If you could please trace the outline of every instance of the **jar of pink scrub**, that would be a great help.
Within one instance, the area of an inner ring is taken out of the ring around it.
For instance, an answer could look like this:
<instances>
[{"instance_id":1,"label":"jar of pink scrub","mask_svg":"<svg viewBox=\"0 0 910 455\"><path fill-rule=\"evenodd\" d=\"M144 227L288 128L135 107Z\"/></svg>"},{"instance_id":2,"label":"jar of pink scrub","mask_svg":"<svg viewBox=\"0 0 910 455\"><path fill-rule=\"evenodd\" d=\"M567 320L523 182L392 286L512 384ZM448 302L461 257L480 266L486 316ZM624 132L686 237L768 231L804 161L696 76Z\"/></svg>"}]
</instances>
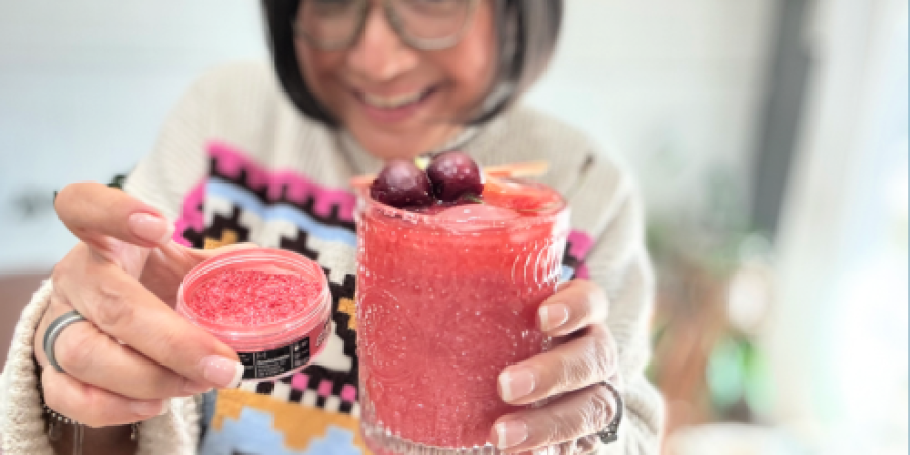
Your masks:
<instances>
[{"instance_id":1,"label":"jar of pink scrub","mask_svg":"<svg viewBox=\"0 0 910 455\"><path fill-rule=\"evenodd\" d=\"M199 264L186 275L178 291L176 311L197 326L207 331L236 351L244 368L243 381L253 381L275 379L293 374L306 366L321 352L330 333L332 300L325 274L317 263L301 255L284 250L257 248L230 252L209 259Z\"/></svg>"}]
</instances>

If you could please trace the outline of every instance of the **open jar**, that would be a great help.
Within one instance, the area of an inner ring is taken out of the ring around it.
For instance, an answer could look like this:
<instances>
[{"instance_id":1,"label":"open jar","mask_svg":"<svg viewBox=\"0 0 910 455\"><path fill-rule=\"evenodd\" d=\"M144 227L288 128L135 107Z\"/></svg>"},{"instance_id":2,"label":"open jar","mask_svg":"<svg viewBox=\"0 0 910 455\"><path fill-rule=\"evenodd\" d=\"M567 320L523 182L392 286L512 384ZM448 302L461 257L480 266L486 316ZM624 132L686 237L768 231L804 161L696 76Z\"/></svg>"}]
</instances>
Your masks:
<instances>
[{"instance_id":1,"label":"open jar","mask_svg":"<svg viewBox=\"0 0 910 455\"><path fill-rule=\"evenodd\" d=\"M197 265L185 277L178 291L176 311L197 326L207 331L236 351L244 368L242 381L270 380L290 375L302 369L321 352L330 333L332 300L325 274L317 263L296 253L276 249L254 248L230 252L209 259Z\"/></svg>"}]
</instances>

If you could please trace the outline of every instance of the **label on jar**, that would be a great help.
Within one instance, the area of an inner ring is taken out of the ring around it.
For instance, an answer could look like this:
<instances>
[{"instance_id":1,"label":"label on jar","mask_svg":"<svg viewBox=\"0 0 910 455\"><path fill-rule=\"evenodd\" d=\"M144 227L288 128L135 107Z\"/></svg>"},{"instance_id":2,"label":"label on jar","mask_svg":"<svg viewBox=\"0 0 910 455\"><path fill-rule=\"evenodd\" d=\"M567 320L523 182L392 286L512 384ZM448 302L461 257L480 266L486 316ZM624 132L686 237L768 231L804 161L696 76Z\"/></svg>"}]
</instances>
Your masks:
<instances>
[{"instance_id":1,"label":"label on jar","mask_svg":"<svg viewBox=\"0 0 910 455\"><path fill-rule=\"evenodd\" d=\"M309 363L312 352L318 352L328 335L330 321L328 318L325 323L299 339L286 345L267 350L251 352L238 352L239 358L244 367L243 380L268 379L292 371Z\"/></svg>"}]
</instances>

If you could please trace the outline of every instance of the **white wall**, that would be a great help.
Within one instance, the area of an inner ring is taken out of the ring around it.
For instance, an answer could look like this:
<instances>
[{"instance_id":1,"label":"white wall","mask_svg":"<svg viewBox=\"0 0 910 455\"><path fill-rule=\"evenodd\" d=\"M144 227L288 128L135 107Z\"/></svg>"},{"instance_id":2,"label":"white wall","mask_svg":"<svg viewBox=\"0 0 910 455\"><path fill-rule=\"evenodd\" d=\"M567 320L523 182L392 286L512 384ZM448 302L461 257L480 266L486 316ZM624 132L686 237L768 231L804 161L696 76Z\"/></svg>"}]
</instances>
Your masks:
<instances>
[{"instance_id":1,"label":"white wall","mask_svg":"<svg viewBox=\"0 0 910 455\"><path fill-rule=\"evenodd\" d=\"M255 0L158 0L154 1L88 0L70 1L32 0L24 1L0 1L0 221L0 272L31 267L45 268L58 260L75 242L49 209L51 192L74 180L108 181L112 175L128 170L152 145L163 118L189 83L205 68L226 60L266 55ZM38 205L33 216L24 218L21 206L26 200Z\"/></svg>"},{"instance_id":2,"label":"white wall","mask_svg":"<svg viewBox=\"0 0 910 455\"><path fill-rule=\"evenodd\" d=\"M27 267L46 267L56 262L74 241L57 222L47 200L52 190L72 181L89 179L104 180L127 169L150 148L163 117L189 82L205 68L222 61L264 55L257 5L254 0L163 0L140 2L134 0L0 1L0 221L0 272ZM693 202L704 198L706 176L718 170L743 194L762 89L768 22L775 0L567 0L566 32L554 67L531 96L530 102L588 131L604 145L626 156L640 176L653 210L658 213L688 213L692 204L680 204L680 193ZM23 218L19 206L33 198L40 207L33 217Z\"/></svg>"},{"instance_id":3,"label":"white wall","mask_svg":"<svg viewBox=\"0 0 910 455\"><path fill-rule=\"evenodd\" d=\"M625 156L637 172L654 215L680 218L706 216L710 188L708 181L730 186L728 196L737 198L743 211L747 210L752 145L763 100L767 56L777 0L568 0L565 34L554 67L531 98L534 104L553 112L590 132L602 144Z\"/></svg>"}]
</instances>

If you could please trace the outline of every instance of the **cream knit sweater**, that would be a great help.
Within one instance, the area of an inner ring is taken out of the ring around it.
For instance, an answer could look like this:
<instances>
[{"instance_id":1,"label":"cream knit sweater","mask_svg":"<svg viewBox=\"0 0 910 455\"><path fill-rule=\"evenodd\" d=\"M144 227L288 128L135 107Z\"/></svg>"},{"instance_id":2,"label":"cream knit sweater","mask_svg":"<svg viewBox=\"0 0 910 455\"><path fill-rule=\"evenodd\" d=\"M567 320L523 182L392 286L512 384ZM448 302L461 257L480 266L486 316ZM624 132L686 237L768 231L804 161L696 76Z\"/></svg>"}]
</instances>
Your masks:
<instances>
[{"instance_id":1,"label":"cream knit sweater","mask_svg":"<svg viewBox=\"0 0 910 455\"><path fill-rule=\"evenodd\" d=\"M607 324L617 342L626 408L620 440L602 451L613 454L658 454L664 406L659 396L643 375L650 354L648 326L652 302L653 279L643 240L643 212L632 180L613 158L595 148L585 136L554 120L524 108L516 108L490 123L470 130L448 146L468 151L484 166L543 158L551 163L551 172L541 181L570 196L573 226L593 238L593 247L585 260L591 279L604 288L612 304ZM171 219L179 217L182 198L206 174L207 159L202 151L205 140L226 140L256 154L256 159L273 169L293 169L328 187L344 189L350 176L378 170L382 163L363 151L348 135L325 128L302 117L287 100L267 65L258 64L234 64L209 72L189 90L170 117L153 152L141 162L128 179L126 191L155 206ZM0 450L4 455L52 455L45 433L32 359L34 331L47 305L51 291L49 281L42 286L21 314L0 383ZM173 399L168 414L141 423L139 454L175 455L196 453L199 441L200 406L197 399Z\"/></svg>"}]
</instances>

